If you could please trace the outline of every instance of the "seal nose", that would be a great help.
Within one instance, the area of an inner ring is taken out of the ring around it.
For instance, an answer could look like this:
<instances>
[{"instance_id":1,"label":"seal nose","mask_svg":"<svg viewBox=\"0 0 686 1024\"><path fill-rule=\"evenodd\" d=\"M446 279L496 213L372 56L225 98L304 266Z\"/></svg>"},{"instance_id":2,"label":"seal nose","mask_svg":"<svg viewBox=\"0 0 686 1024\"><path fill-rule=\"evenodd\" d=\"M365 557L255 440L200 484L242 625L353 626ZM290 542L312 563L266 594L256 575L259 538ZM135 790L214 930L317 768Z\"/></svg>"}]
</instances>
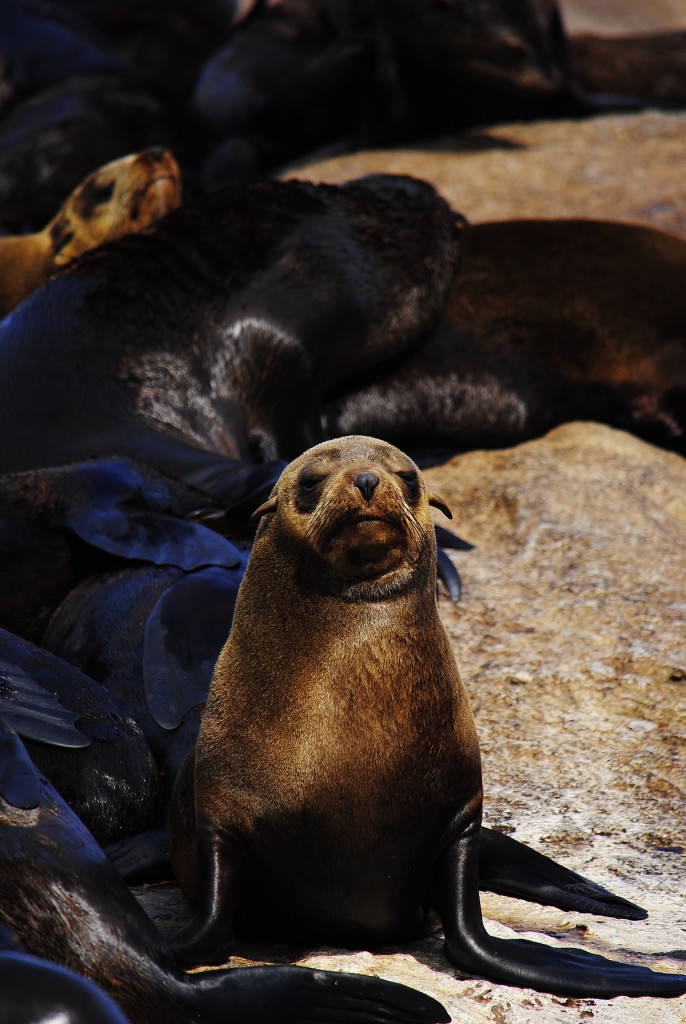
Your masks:
<instances>
[{"instance_id":1,"label":"seal nose","mask_svg":"<svg viewBox=\"0 0 686 1024\"><path fill-rule=\"evenodd\" d=\"M355 486L359 489L368 502L371 498L374 490L380 482L379 476L376 473L369 471L359 473L354 480Z\"/></svg>"},{"instance_id":2,"label":"seal nose","mask_svg":"<svg viewBox=\"0 0 686 1024\"><path fill-rule=\"evenodd\" d=\"M161 146L149 146L144 151L144 153L158 163L163 162L167 151Z\"/></svg>"}]
</instances>

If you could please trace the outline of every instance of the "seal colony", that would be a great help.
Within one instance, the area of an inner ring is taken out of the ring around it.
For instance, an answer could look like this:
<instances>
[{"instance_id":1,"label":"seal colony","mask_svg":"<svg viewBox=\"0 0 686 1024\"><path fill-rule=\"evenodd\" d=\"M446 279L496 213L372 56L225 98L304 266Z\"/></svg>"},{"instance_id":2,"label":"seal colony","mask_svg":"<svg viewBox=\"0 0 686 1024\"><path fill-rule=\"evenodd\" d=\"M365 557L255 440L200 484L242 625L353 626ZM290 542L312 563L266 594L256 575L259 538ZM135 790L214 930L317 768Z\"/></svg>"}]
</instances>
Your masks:
<instances>
[{"instance_id":1,"label":"seal colony","mask_svg":"<svg viewBox=\"0 0 686 1024\"><path fill-rule=\"evenodd\" d=\"M41 232L0 238L0 258L3 264L0 279L0 317L5 315L58 271L82 253L132 232L141 231L165 214L177 208L181 201L181 173L174 157L168 150L150 148L113 161L93 172L70 194L48 225Z\"/></svg>"},{"instance_id":2,"label":"seal colony","mask_svg":"<svg viewBox=\"0 0 686 1024\"><path fill-rule=\"evenodd\" d=\"M484 928L478 895L482 792L479 746L469 704L436 604L436 547L430 505L448 511L439 496L429 494L415 464L399 450L377 439L357 435L319 444L289 465L269 498L255 513L261 519L248 567L238 595L232 629L216 667L195 751L183 764L172 800L170 830L174 870L195 914L170 940L180 962L216 962L224 958L236 932L312 943L325 942L370 947L415 939L431 930L434 910L443 925L447 956L460 970L495 981L570 996L608 998L617 995L675 996L686 992L686 976L661 974L577 950L490 937Z\"/></svg>"}]
</instances>

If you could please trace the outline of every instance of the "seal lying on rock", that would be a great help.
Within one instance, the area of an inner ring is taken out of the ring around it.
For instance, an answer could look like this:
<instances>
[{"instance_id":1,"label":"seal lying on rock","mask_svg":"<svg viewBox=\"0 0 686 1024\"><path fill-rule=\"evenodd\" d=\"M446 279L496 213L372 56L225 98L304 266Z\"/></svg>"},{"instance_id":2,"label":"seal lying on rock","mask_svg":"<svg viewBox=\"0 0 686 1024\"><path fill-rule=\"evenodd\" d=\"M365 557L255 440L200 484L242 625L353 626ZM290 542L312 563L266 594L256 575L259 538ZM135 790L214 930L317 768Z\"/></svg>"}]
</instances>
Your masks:
<instances>
[{"instance_id":1,"label":"seal lying on rock","mask_svg":"<svg viewBox=\"0 0 686 1024\"><path fill-rule=\"evenodd\" d=\"M516 220L465 225L462 236L464 259L439 327L423 345L369 374L325 405L324 425L327 436L351 433L374 434L394 444L444 446L452 451L508 446L540 435L563 422L586 418L627 430L651 442L686 454L686 239L643 226L608 221L572 220Z\"/></svg>"},{"instance_id":2,"label":"seal lying on rock","mask_svg":"<svg viewBox=\"0 0 686 1024\"><path fill-rule=\"evenodd\" d=\"M0 426L4 439L0 473L61 464L99 456L128 456L226 500L226 487L208 485L207 475L231 460L291 458L322 437L318 398L326 389L418 342L439 319L458 264L460 219L426 182L383 174L337 187L272 181L233 186L182 207L160 221L149 232L133 234L91 252L33 296L0 325ZM269 466L261 469L273 483Z\"/></svg>"},{"instance_id":3,"label":"seal lying on rock","mask_svg":"<svg viewBox=\"0 0 686 1024\"><path fill-rule=\"evenodd\" d=\"M187 758L177 780L170 818L173 865L181 887L195 909L193 918L171 938L180 961L221 959L234 930L298 941L371 947L415 939L430 931L432 909L440 915L448 957L460 970L492 980L569 996L674 995L686 992L686 976L659 974L577 950L491 937L484 928L478 895L482 791L479 745L467 696L436 603L436 548L430 505L446 510L441 498L430 494L414 463L401 451L377 439L357 436L326 442L304 453L287 468L268 501L256 511L262 518L237 600L231 633L217 663L194 755Z\"/></svg>"}]
</instances>

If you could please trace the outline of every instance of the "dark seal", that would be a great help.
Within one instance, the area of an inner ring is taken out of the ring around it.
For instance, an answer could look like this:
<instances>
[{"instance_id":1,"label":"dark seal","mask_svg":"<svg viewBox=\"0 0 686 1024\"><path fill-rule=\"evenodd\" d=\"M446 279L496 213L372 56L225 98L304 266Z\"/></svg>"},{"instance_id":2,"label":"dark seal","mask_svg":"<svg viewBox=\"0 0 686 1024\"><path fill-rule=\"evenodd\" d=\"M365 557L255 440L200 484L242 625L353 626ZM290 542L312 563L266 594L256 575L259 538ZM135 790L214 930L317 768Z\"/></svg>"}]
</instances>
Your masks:
<instances>
[{"instance_id":1,"label":"dark seal","mask_svg":"<svg viewBox=\"0 0 686 1024\"><path fill-rule=\"evenodd\" d=\"M440 325L421 347L367 375L326 404L324 421L326 434L369 433L405 447L440 446L454 451L508 446L536 437L564 422L583 419L598 421L633 433L655 444L686 454L686 239L639 225L590 220L515 220L467 225L463 233L463 262Z\"/></svg>"},{"instance_id":2,"label":"dark seal","mask_svg":"<svg viewBox=\"0 0 686 1024\"><path fill-rule=\"evenodd\" d=\"M124 455L209 492L208 477L227 467L243 472L230 460L292 458L321 437L320 394L352 375L418 342L438 320L457 269L461 221L429 184L405 177L373 176L338 187L291 181L247 184L224 189L167 215L148 232L132 235L85 255L6 318L0 327L0 425L4 440L0 472L56 465L99 456ZM225 501L227 492L215 482L212 492ZM263 480L274 481L268 467L262 467Z\"/></svg>"}]
</instances>

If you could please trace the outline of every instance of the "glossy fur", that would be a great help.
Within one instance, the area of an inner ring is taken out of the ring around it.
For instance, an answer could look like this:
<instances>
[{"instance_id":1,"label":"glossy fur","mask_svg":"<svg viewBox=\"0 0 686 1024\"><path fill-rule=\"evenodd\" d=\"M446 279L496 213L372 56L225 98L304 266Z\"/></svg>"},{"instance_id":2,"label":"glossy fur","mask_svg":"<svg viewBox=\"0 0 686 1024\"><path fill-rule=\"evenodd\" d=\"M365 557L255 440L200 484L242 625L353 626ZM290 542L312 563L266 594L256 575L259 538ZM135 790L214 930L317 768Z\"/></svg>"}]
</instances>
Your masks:
<instances>
[{"instance_id":1,"label":"glossy fur","mask_svg":"<svg viewBox=\"0 0 686 1024\"><path fill-rule=\"evenodd\" d=\"M295 455L321 436L318 395L350 375L416 343L438 320L457 267L460 224L450 209L428 184L402 177L374 176L339 187L290 182L265 182L226 189L166 216L149 233L133 235L86 255L7 318L0 327L0 424L5 440L0 470L4 472L112 454L127 455L232 502L264 490L275 480L275 465L247 469L231 460ZM207 478L220 472L227 466L228 483Z\"/></svg>"}]
</instances>

